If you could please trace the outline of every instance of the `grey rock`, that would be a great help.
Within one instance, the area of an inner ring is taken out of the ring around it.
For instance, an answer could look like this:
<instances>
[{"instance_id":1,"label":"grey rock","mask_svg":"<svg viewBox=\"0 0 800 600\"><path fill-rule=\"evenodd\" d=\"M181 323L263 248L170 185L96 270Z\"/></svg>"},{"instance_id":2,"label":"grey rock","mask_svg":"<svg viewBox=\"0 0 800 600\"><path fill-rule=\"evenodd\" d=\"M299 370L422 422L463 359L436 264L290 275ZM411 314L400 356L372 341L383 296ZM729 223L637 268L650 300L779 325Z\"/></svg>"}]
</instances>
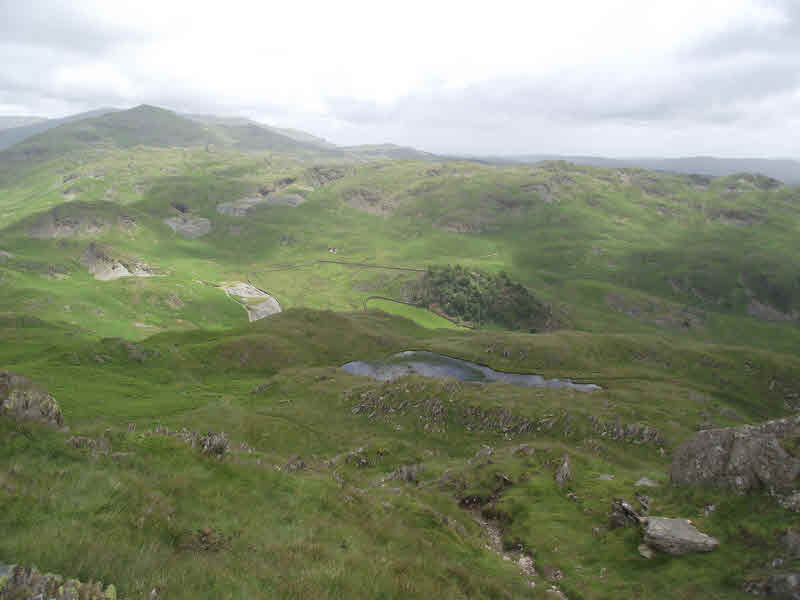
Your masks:
<instances>
[{"instance_id":1,"label":"grey rock","mask_svg":"<svg viewBox=\"0 0 800 600\"><path fill-rule=\"evenodd\" d=\"M63 426L63 416L56 400L43 388L24 376L1 370L0 375L0 417L5 416L17 421L35 421L57 426Z\"/></svg>"},{"instance_id":2,"label":"grey rock","mask_svg":"<svg viewBox=\"0 0 800 600\"><path fill-rule=\"evenodd\" d=\"M527 444L522 444L513 450L513 456L520 457L531 456L536 453L536 449L532 447Z\"/></svg>"},{"instance_id":3,"label":"grey rock","mask_svg":"<svg viewBox=\"0 0 800 600\"><path fill-rule=\"evenodd\" d=\"M794 558L800 558L800 531L790 529L781 537L781 545L789 557Z\"/></svg>"},{"instance_id":4,"label":"grey rock","mask_svg":"<svg viewBox=\"0 0 800 600\"><path fill-rule=\"evenodd\" d=\"M630 525L639 525L642 519L629 503L621 499L615 499L612 503L609 515L609 529L615 529L629 526Z\"/></svg>"},{"instance_id":5,"label":"grey rock","mask_svg":"<svg viewBox=\"0 0 800 600\"><path fill-rule=\"evenodd\" d=\"M687 520L661 517L649 517L643 521L644 542L651 548L673 555L681 555L698 552L708 552L714 550L719 544L718 540L699 531Z\"/></svg>"},{"instance_id":6,"label":"grey rock","mask_svg":"<svg viewBox=\"0 0 800 600\"><path fill-rule=\"evenodd\" d=\"M0 565L0 598L16 598L34 600L38 598L42 600L73 600L77 598L89 600L116 600L116 589L112 584L104 589L101 582L82 583L75 579L67 579L60 575L48 573L41 573L37 568L27 568L15 565Z\"/></svg>"},{"instance_id":7,"label":"grey rock","mask_svg":"<svg viewBox=\"0 0 800 600\"><path fill-rule=\"evenodd\" d=\"M634 485L638 487L659 487L658 483L646 477L641 477Z\"/></svg>"},{"instance_id":8,"label":"grey rock","mask_svg":"<svg viewBox=\"0 0 800 600\"><path fill-rule=\"evenodd\" d=\"M615 475L611 474L601 474L597 476L599 480L610 481L614 480L615 479Z\"/></svg>"},{"instance_id":9,"label":"grey rock","mask_svg":"<svg viewBox=\"0 0 800 600\"><path fill-rule=\"evenodd\" d=\"M487 445L483 445L476 453L473 458L467 460L467 464L473 464L473 462L479 461L484 458L488 460L494 453L494 449Z\"/></svg>"},{"instance_id":10,"label":"grey rock","mask_svg":"<svg viewBox=\"0 0 800 600\"><path fill-rule=\"evenodd\" d=\"M797 513L800 512L800 491L795 490L785 495L776 493L772 489L771 492L781 506L788 511Z\"/></svg>"},{"instance_id":11,"label":"grey rock","mask_svg":"<svg viewBox=\"0 0 800 600\"><path fill-rule=\"evenodd\" d=\"M640 544L638 547L638 551L641 556L647 559L651 559L655 556L653 550L649 548L646 544Z\"/></svg>"},{"instance_id":12,"label":"grey rock","mask_svg":"<svg viewBox=\"0 0 800 600\"><path fill-rule=\"evenodd\" d=\"M389 480L393 480L402 481L408 483L418 483L418 476L423 470L422 465L418 464L412 465L402 465L390 474L387 478Z\"/></svg>"},{"instance_id":13,"label":"grey rock","mask_svg":"<svg viewBox=\"0 0 800 600\"><path fill-rule=\"evenodd\" d=\"M774 576L769 579L767 585L767 593L778 600L800 600L800 573L787 573Z\"/></svg>"},{"instance_id":14,"label":"grey rock","mask_svg":"<svg viewBox=\"0 0 800 600\"><path fill-rule=\"evenodd\" d=\"M182 236L187 238L192 239L206 235L211 231L212 227L211 221L207 218L197 217L181 214L181 215L169 218L164 221L173 231Z\"/></svg>"},{"instance_id":15,"label":"grey rock","mask_svg":"<svg viewBox=\"0 0 800 600\"><path fill-rule=\"evenodd\" d=\"M675 450L670 476L672 482L679 485L702 484L733 488L742 492L761 488L774 489L791 489L800 475L800 461L786 452L780 444L780 440L800 437L800 416L767 422L757 426L751 425L702 431Z\"/></svg>"},{"instance_id":16,"label":"grey rock","mask_svg":"<svg viewBox=\"0 0 800 600\"><path fill-rule=\"evenodd\" d=\"M558 469L555 474L555 480L558 485L562 487L572 479L568 455L564 455L562 463Z\"/></svg>"},{"instance_id":17,"label":"grey rock","mask_svg":"<svg viewBox=\"0 0 800 600\"><path fill-rule=\"evenodd\" d=\"M154 275L152 268L147 263L136 259L123 261L112 257L109 251L92 242L81 256L81 262L95 279L102 281L107 281L127 277L149 277Z\"/></svg>"},{"instance_id":18,"label":"grey rock","mask_svg":"<svg viewBox=\"0 0 800 600\"><path fill-rule=\"evenodd\" d=\"M283 471L290 472L294 472L301 471L306 469L306 464L303 459L296 455L292 455L285 466Z\"/></svg>"},{"instance_id":19,"label":"grey rock","mask_svg":"<svg viewBox=\"0 0 800 600\"><path fill-rule=\"evenodd\" d=\"M642 514L646 515L650 511L651 498L648 496L637 492L636 497L641 507Z\"/></svg>"}]
</instances>

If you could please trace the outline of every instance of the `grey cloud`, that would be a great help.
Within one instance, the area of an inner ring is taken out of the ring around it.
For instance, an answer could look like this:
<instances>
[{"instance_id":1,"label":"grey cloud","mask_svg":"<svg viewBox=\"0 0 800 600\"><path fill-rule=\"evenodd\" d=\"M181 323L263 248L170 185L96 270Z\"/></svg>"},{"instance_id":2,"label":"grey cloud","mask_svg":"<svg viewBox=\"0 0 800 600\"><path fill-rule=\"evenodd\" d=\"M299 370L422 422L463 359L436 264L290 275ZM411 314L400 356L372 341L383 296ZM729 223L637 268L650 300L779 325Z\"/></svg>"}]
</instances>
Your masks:
<instances>
[{"instance_id":1,"label":"grey cloud","mask_svg":"<svg viewBox=\"0 0 800 600\"><path fill-rule=\"evenodd\" d=\"M497 80L455 91L441 89L407 96L391 107L343 98L328 99L329 110L341 120L357 124L372 124L399 120L419 124L493 126L505 121L528 117L538 117L584 123L596 121L654 121L683 120L696 122L729 123L748 118L753 114L753 106L766 99L789 95L800 87L800 66L791 61L775 61L771 63L743 62L726 65L676 65L672 74L661 77L613 72L571 74L527 81Z\"/></svg>"},{"instance_id":2,"label":"grey cloud","mask_svg":"<svg viewBox=\"0 0 800 600\"><path fill-rule=\"evenodd\" d=\"M17 43L36 47L56 49L62 52L93 55L115 48L124 43L140 41L150 38L149 34L134 26L107 22L98 17L101 12L91 5L79 7L72 3L55 0L41 0L29 2L6 1L0 3L0 40L7 44Z\"/></svg>"},{"instance_id":3,"label":"grey cloud","mask_svg":"<svg viewBox=\"0 0 800 600\"><path fill-rule=\"evenodd\" d=\"M800 89L800 3L796 0L762 0L763 7L779 10L784 21L765 27L750 25L733 28L702 39L690 47L680 49L663 64L653 65L651 70L632 70L623 64L606 66L599 70L578 69L543 78L495 80L455 91L442 88L413 92L390 107L343 98L330 98L328 104L333 114L343 121L364 125L402 121L407 123L491 127L508 120L536 117L586 124L611 121L650 122L680 121L689 123L732 124L742 121L777 121L798 116L795 95ZM760 105L770 104L770 113L763 113Z\"/></svg>"},{"instance_id":4,"label":"grey cloud","mask_svg":"<svg viewBox=\"0 0 800 600\"><path fill-rule=\"evenodd\" d=\"M782 21L767 26L752 24L747 24L723 32L703 40L685 50L685 58L692 60L713 60L728 57L736 57L744 55L760 55L765 58L780 56L793 55L795 62L800 61L800 4L795 0L762 0L761 5L766 9L776 9L783 17Z\"/></svg>"}]
</instances>

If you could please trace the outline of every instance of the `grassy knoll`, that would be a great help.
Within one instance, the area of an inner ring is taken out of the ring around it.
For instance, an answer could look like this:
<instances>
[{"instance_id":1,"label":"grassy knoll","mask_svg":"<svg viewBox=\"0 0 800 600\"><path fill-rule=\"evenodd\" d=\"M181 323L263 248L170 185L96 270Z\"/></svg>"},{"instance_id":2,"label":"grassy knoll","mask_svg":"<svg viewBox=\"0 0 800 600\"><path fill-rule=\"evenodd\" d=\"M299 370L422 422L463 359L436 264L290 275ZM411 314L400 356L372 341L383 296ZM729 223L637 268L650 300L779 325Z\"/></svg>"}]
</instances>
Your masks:
<instances>
[{"instance_id":1,"label":"grassy knoll","mask_svg":"<svg viewBox=\"0 0 800 600\"><path fill-rule=\"evenodd\" d=\"M367 306L370 309L376 309L386 313L403 317L411 320L421 326L430 329L456 329L460 327L451 321L433 313L427 309L382 299L376 298L368 299Z\"/></svg>"}]
</instances>

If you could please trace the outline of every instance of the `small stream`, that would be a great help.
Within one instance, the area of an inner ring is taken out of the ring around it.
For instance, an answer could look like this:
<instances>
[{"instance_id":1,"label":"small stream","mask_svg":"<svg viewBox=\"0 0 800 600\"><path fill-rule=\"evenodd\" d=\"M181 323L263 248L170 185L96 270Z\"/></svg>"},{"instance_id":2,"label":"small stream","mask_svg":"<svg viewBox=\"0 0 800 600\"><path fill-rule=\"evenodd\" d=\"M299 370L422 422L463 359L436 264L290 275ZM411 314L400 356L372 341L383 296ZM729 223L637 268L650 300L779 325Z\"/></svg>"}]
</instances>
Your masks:
<instances>
[{"instance_id":1,"label":"small stream","mask_svg":"<svg viewBox=\"0 0 800 600\"><path fill-rule=\"evenodd\" d=\"M345 364L341 368L351 374L365 376L381 381L390 381L406 375L414 374L427 377L440 378L449 377L469 382L484 383L500 382L531 387L566 388L584 392L602 390L600 386L588 383L576 383L568 379L546 379L539 375L510 373L494 370L488 367L471 362L426 351L406 351L394 355L387 360L355 361Z\"/></svg>"}]
</instances>

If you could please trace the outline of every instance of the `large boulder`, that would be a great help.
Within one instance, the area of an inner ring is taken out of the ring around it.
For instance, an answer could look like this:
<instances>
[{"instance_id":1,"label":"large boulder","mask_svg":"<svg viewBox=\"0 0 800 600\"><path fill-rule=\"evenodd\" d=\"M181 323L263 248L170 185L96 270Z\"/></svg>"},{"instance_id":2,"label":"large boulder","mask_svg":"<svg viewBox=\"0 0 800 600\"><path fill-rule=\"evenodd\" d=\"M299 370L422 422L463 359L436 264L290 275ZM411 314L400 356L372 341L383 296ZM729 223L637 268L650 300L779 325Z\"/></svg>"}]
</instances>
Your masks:
<instances>
[{"instance_id":1,"label":"large boulder","mask_svg":"<svg viewBox=\"0 0 800 600\"><path fill-rule=\"evenodd\" d=\"M642 521L643 527L644 541L647 546L653 549L673 555L681 555L698 552L708 552L714 550L719 544L718 540L699 531L687 520L683 519L659 517L648 517Z\"/></svg>"},{"instance_id":2,"label":"large boulder","mask_svg":"<svg viewBox=\"0 0 800 600\"><path fill-rule=\"evenodd\" d=\"M58 426L63 425L63 417L60 409L55 399L43 388L39 386L23 375L16 374L0 369L0 417L7 417L19 421L35 421Z\"/></svg>"},{"instance_id":3,"label":"large boulder","mask_svg":"<svg viewBox=\"0 0 800 600\"><path fill-rule=\"evenodd\" d=\"M785 490L793 488L800 474L800 461L785 450L780 441L800 438L800 416L763 423L759 425L748 425L730 428L701 431L683 444L675 451L670 476L672 482L679 485L694 484L705 484L720 487L730 487L740 491L746 491L760 488Z\"/></svg>"}]
</instances>

